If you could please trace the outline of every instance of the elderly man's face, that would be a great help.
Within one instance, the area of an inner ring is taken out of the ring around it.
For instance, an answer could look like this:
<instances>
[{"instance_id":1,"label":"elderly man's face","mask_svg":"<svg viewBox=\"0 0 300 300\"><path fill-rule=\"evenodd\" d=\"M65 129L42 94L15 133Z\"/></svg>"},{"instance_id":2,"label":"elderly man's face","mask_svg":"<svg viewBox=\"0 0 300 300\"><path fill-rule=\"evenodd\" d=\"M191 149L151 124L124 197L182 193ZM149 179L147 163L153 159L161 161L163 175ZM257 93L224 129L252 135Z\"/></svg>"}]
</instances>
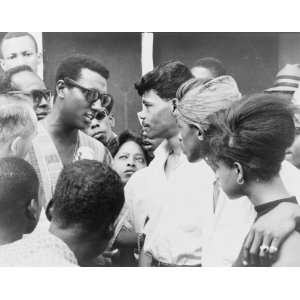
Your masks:
<instances>
[{"instance_id":1,"label":"elderly man's face","mask_svg":"<svg viewBox=\"0 0 300 300\"><path fill-rule=\"evenodd\" d=\"M40 56L36 50L34 41L28 36L23 36L4 40L3 42L1 51L2 51L3 58L1 62L3 70L7 70L20 65L27 65L31 67L35 73L37 73L37 69L40 62Z\"/></svg>"}]
</instances>

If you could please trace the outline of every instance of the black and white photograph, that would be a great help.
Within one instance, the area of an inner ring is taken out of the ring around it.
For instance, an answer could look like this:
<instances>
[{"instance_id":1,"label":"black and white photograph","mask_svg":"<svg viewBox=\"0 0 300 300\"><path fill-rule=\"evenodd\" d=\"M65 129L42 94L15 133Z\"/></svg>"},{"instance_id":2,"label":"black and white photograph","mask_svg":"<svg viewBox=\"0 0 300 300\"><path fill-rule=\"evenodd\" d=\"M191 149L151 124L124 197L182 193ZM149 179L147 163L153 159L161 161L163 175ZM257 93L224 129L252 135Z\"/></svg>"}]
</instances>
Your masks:
<instances>
[{"instance_id":1,"label":"black and white photograph","mask_svg":"<svg viewBox=\"0 0 300 300\"><path fill-rule=\"evenodd\" d=\"M251 293L268 285L278 286L278 277L273 281L271 272L286 282L295 282L300 264L300 32L275 26L238 28L242 15L237 13L234 25L223 31L224 20L211 19L218 26L187 26L168 6L166 18L159 21L178 20L176 28L137 25L144 17L155 22L153 12L140 7L132 30L114 29L111 24L122 20L107 14L101 29L101 15L106 13L97 6L100 20L94 17L96 10L81 2L76 8L87 14L84 18L65 19L69 29L62 27L45 29L41 26L4 26L0 34L0 275L28 277L33 280L46 274L48 296L59 299L63 297L54 283L60 278L69 278L70 273L78 279L60 283L68 295L69 287L74 293L79 286L78 280L91 286L98 279L105 285L109 281L113 291L123 292L126 299L137 293L140 298L153 299L152 293L161 285L176 295L176 287L184 288L184 282L201 290L202 278L206 276L216 281L211 288L218 290L219 278L224 278L225 287L232 275L231 296L236 295L240 285L234 278L239 278ZM45 16L54 23L62 21L69 11L57 8L56 16L47 11L48 4L43 7ZM178 298L193 298L191 288L178 294ZM83 292L80 297L90 298L92 294ZM254 23L255 15L245 13ZM134 290L143 281L141 292ZM264 16L257 6L258 18ZM203 13L214 13L199 9L199 16ZM38 290L39 298L43 298L43 290ZM79 29L80 22L89 24ZM203 298L212 299L205 291ZM120 281L124 277L126 290ZM14 289L18 285L9 279ZM187 19L195 20L195 13ZM121 6L115 9L120 15Z\"/></svg>"}]
</instances>

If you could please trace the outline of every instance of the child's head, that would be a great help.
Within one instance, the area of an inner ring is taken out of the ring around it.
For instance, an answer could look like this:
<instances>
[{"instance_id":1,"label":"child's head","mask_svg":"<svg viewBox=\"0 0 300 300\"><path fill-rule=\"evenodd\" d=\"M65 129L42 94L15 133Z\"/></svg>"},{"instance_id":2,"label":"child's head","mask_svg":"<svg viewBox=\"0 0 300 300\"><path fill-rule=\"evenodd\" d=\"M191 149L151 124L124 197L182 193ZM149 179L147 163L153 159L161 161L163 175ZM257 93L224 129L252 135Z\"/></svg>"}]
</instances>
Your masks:
<instances>
[{"instance_id":1,"label":"child's head","mask_svg":"<svg viewBox=\"0 0 300 300\"><path fill-rule=\"evenodd\" d=\"M58 179L54 193L52 207L51 211L52 223L67 234L72 232L73 239L77 239L77 243L81 245L81 250L85 258L92 258L100 254L105 248L113 233L112 227L124 203L124 199L123 186L118 174L109 167L97 161L87 159L74 162L64 167Z\"/></svg>"},{"instance_id":2,"label":"child's head","mask_svg":"<svg viewBox=\"0 0 300 300\"><path fill-rule=\"evenodd\" d=\"M286 150L292 143L294 139L295 131L293 116L293 107L290 103L275 95L258 94L247 97L233 104L229 109L221 111L211 117L211 125L207 132L209 139L209 152L208 156L214 167L218 178L223 189L232 199L243 195L248 184L252 182L268 182L278 175Z\"/></svg>"},{"instance_id":3,"label":"child's head","mask_svg":"<svg viewBox=\"0 0 300 300\"><path fill-rule=\"evenodd\" d=\"M41 209L41 208L38 202L38 191L39 183L37 175L33 167L23 159L15 157L8 157L0 159L0 218L1 230L5 230L9 233L13 232L17 235L21 235L25 233L30 233L35 227L38 221Z\"/></svg>"}]
</instances>

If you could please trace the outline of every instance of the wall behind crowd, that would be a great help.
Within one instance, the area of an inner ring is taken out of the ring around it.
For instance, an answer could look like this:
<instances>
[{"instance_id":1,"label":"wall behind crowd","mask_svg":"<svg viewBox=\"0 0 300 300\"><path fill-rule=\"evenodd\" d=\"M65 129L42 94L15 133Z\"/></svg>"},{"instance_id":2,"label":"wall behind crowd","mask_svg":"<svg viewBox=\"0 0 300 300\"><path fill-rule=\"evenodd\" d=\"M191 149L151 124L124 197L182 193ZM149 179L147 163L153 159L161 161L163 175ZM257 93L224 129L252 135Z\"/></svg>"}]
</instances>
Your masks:
<instances>
[{"instance_id":1,"label":"wall behind crowd","mask_svg":"<svg viewBox=\"0 0 300 300\"><path fill-rule=\"evenodd\" d=\"M260 91L271 85L278 70L278 33L155 33L153 54L154 52L154 65L158 64L167 60L176 59L183 60L189 67L198 58L210 56L220 59L224 64L229 74L233 76L237 81L240 88L243 93L248 93Z\"/></svg>"},{"instance_id":2,"label":"wall behind crowd","mask_svg":"<svg viewBox=\"0 0 300 300\"><path fill-rule=\"evenodd\" d=\"M295 40L295 34L261 33L154 33L153 55L154 65L170 60L181 60L189 66L198 58L208 56L216 57L223 61L228 73L234 76L238 82L240 88L243 93L248 93L260 91L272 85L276 73L283 63L288 63L290 58L294 58L292 63L296 63L299 54L298 47L292 47L296 42L297 46L300 42L299 34ZM140 128L135 113L141 109L141 101L132 85L141 77L141 33L43 33L44 79L49 88L54 89L55 84L54 79L56 69L60 61L67 56L78 53L90 55L100 60L110 70L111 76L108 86L110 92L116 100L114 111L116 118L116 132L120 133L125 127L138 132ZM0 39L5 34L0 33Z\"/></svg>"}]
</instances>

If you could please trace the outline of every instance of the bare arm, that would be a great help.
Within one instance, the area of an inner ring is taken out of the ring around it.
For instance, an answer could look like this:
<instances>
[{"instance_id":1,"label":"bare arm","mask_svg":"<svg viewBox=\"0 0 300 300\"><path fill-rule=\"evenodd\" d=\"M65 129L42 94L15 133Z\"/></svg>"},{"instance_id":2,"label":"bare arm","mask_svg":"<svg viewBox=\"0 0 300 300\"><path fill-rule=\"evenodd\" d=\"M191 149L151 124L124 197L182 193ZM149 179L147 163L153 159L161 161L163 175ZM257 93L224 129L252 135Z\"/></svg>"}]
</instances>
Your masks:
<instances>
[{"instance_id":1,"label":"bare arm","mask_svg":"<svg viewBox=\"0 0 300 300\"><path fill-rule=\"evenodd\" d=\"M279 253L277 261L271 266L275 267L279 267L281 266L290 267L300 267L300 235L298 232L294 231L285 241L282 245L280 250Z\"/></svg>"}]
</instances>

